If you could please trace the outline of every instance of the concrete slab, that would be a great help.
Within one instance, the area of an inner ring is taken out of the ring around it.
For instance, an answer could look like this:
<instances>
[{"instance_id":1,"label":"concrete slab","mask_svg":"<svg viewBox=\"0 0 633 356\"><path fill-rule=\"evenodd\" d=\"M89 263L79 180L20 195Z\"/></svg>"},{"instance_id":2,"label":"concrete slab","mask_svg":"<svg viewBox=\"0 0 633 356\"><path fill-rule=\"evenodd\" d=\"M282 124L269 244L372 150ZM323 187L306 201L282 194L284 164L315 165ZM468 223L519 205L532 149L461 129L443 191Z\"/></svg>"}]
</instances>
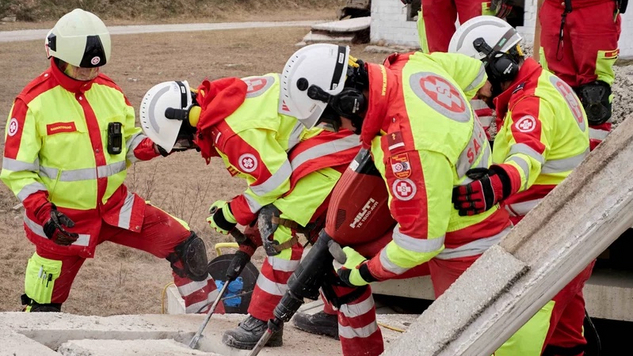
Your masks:
<instances>
[{"instance_id":1,"label":"concrete slab","mask_svg":"<svg viewBox=\"0 0 633 356\"><path fill-rule=\"evenodd\" d=\"M353 33L350 35L344 34L346 35L332 35L315 33L311 31L303 37L302 42L307 44L318 43L347 43L352 41L354 37Z\"/></svg>"},{"instance_id":2,"label":"concrete slab","mask_svg":"<svg viewBox=\"0 0 633 356\"><path fill-rule=\"evenodd\" d=\"M114 355L121 356L185 356L189 355L202 356L220 356L219 354L199 351L188 348L187 346L172 340L165 339L161 340L85 340L72 340L62 344L58 350L58 354L66 356L110 356Z\"/></svg>"},{"instance_id":3,"label":"concrete slab","mask_svg":"<svg viewBox=\"0 0 633 356\"><path fill-rule=\"evenodd\" d=\"M323 31L342 33L351 33L370 28L371 18L372 17L369 16L365 17L361 17L337 21L314 24L311 28L314 30Z\"/></svg>"}]
</instances>

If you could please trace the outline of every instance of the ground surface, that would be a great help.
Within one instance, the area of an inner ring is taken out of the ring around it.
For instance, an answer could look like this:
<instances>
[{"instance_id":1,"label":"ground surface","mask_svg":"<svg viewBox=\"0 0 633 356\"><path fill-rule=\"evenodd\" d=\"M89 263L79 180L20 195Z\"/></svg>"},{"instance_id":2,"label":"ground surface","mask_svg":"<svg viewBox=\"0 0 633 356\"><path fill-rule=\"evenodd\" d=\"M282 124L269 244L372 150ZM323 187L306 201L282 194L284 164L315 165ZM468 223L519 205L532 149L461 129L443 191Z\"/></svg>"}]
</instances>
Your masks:
<instances>
[{"instance_id":1,"label":"ground surface","mask_svg":"<svg viewBox=\"0 0 633 356\"><path fill-rule=\"evenodd\" d=\"M309 28L284 28L280 29L266 29L113 36L112 60L103 71L122 87L133 106L137 108L145 92L155 84L169 80L187 80L196 87L205 77L212 79L227 76L248 76L281 71L287 58L298 48L294 46L308 32ZM167 262L145 253L104 242L97 250L96 258L87 261L77 276L68 301L62 309L66 312L85 315L100 315L154 313L161 313L161 291L171 280L171 270ZM217 199L229 199L243 190L246 184L241 180L230 176L218 159L207 166L197 152L186 152L135 165L130 169L127 181L128 187L153 203L188 222L207 242L210 258L214 257L213 244L229 239L211 232L205 221L208 207ZM0 184L0 311L20 311L19 295L23 292L23 274L28 259L34 251L32 244L24 237L21 210L11 210L19 202L4 184ZM41 40L0 44L0 136L4 137L6 120L13 99L25 85L48 66ZM284 20L334 19L334 10L308 15L285 16ZM380 61L386 55L362 53L363 46L352 46L352 52L369 60ZM0 31L11 25L12 29L28 27L15 24L0 26ZM269 18L280 21L279 13ZM126 21L107 24L130 24ZM257 21L269 21L260 16ZM3 139L0 148L5 148ZM261 253L256 260L261 262Z\"/></svg>"}]
</instances>

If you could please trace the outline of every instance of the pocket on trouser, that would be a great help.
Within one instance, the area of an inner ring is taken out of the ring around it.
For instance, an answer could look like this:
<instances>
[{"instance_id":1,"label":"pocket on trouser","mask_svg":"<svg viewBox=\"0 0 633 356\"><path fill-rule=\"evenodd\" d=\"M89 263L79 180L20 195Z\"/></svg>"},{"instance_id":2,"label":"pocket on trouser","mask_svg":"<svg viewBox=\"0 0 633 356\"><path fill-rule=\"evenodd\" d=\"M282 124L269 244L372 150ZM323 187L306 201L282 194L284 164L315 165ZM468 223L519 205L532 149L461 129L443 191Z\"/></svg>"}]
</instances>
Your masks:
<instances>
[{"instance_id":1,"label":"pocket on trouser","mask_svg":"<svg viewBox=\"0 0 633 356\"><path fill-rule=\"evenodd\" d=\"M556 302L550 301L544 306L499 348L495 351L494 356L540 356L549 330L551 316Z\"/></svg>"},{"instance_id":2,"label":"pocket on trouser","mask_svg":"<svg viewBox=\"0 0 633 356\"><path fill-rule=\"evenodd\" d=\"M51 303L55 282L61 273L62 261L47 259L40 256L35 252L28 262L25 277L25 292L28 297L40 304L46 304Z\"/></svg>"}]
</instances>

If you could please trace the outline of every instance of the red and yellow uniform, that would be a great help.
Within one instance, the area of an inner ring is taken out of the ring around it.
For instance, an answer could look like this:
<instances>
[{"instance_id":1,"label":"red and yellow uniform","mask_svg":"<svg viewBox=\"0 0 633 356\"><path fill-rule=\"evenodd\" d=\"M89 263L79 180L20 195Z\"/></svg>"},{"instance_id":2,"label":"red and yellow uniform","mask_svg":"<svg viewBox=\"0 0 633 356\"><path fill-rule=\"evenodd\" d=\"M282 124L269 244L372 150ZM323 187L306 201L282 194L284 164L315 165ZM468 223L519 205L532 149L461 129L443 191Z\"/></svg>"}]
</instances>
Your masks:
<instances>
[{"instance_id":1,"label":"red and yellow uniform","mask_svg":"<svg viewBox=\"0 0 633 356\"><path fill-rule=\"evenodd\" d=\"M420 47L424 53L441 52L447 52L449 43L455 30L455 22L459 19L459 23L463 23L471 18L482 15L494 15L490 9L490 1L474 0L422 0L421 10L418 16L418 29L420 41Z\"/></svg>"},{"instance_id":2,"label":"red and yellow uniform","mask_svg":"<svg viewBox=\"0 0 633 356\"><path fill-rule=\"evenodd\" d=\"M262 207L272 203L281 213L280 218L293 221L304 227L314 221L325 212L330 193L345 167L350 163L360 148L359 137L348 131L332 133L318 129L307 130L295 118L278 113L280 88L278 74L267 74L262 76L239 79L229 78L212 82L206 81L200 86L197 100L202 110L198 126L198 141L203 157L220 156L231 175L245 179L248 185L245 192L233 198L228 205L239 224L246 225L253 221ZM260 320L267 320L273 317L273 310L287 289L288 279L299 263L303 250L302 244L295 243L276 255L267 257L262 267L249 307L249 314ZM281 224L274 233L273 239L280 244L290 241L297 231Z\"/></svg>"},{"instance_id":3,"label":"red and yellow uniform","mask_svg":"<svg viewBox=\"0 0 633 356\"><path fill-rule=\"evenodd\" d=\"M2 172L0 177L25 206L24 226L27 238L36 245L36 251L26 267L25 294L38 304L61 304L67 299L73 280L86 258L94 257L96 246L105 240L147 251L161 258L168 258L177 245L188 238L191 233L185 223L148 204L139 196L128 191L124 183L129 164L156 157L153 142L142 134L140 128L135 127L134 110L120 89L111 79L101 74L91 81L77 81L63 74L51 58L51 67L30 83L15 99L7 124ZM79 235L78 240L68 246L61 246L48 239L42 228L48 217L39 210L50 202L56 205L57 209L76 223L68 230ZM122 152L117 154L108 152L108 124L117 122L122 125ZM190 293L185 302L198 302L216 288L212 280ZM194 281L174 275L177 286L188 285Z\"/></svg>"},{"instance_id":4,"label":"red and yellow uniform","mask_svg":"<svg viewBox=\"0 0 633 356\"><path fill-rule=\"evenodd\" d=\"M519 221L553 189L567 177L575 167L579 165L589 152L588 123L585 113L578 98L573 92L572 88L561 79L545 70L532 59L526 59L511 87L495 98L498 133L495 139L493 153L493 162L504 167L512 182L512 191L517 193L510 195L503 203L515 223ZM582 348L586 343L582 333L582 326L585 313L582 289L592 270L593 262L549 302L541 312L550 311L549 330L544 344L575 350L575 353L562 353L546 349L546 355L582 355Z\"/></svg>"},{"instance_id":5,"label":"red and yellow uniform","mask_svg":"<svg viewBox=\"0 0 633 356\"><path fill-rule=\"evenodd\" d=\"M571 0L571 12L566 14L561 36L561 19L565 10L566 0L545 0L539 12L539 20L542 26L541 35L541 47L540 60L543 67L551 71L573 88L577 88L583 85L596 81L602 81L612 87L614 80L614 74L613 67L619 55L618 41L621 33L621 19L618 9L618 2L613 0ZM605 123L590 127L591 150L605 138L612 128L610 120Z\"/></svg>"}]
</instances>

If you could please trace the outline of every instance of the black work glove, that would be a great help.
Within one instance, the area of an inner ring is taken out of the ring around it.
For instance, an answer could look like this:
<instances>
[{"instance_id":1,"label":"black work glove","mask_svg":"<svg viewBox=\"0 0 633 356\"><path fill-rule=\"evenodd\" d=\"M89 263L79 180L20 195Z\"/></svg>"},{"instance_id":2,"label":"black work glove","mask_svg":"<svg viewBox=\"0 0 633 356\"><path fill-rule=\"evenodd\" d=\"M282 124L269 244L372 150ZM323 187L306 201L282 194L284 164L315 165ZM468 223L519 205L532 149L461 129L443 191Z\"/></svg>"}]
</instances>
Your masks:
<instances>
[{"instance_id":1,"label":"black work glove","mask_svg":"<svg viewBox=\"0 0 633 356\"><path fill-rule=\"evenodd\" d=\"M239 276L246 265L250 260L251 256L247 253L238 249L235 254L235 255L231 261L226 274L226 279L227 283L228 283L234 280Z\"/></svg>"},{"instance_id":2,"label":"black work glove","mask_svg":"<svg viewBox=\"0 0 633 356\"><path fill-rule=\"evenodd\" d=\"M58 211L55 205L51 203L50 218L44 223L43 228L45 235L56 244L66 246L70 245L78 239L78 234L69 232L64 227L72 228L76 224L64 214Z\"/></svg>"},{"instance_id":3,"label":"black work glove","mask_svg":"<svg viewBox=\"0 0 633 356\"><path fill-rule=\"evenodd\" d=\"M508 174L499 166L491 166L491 169L485 168L474 168L466 172L467 176L473 180L471 183L453 188L452 201L460 216L469 216L485 212L510 195L511 189L511 184Z\"/></svg>"}]
</instances>

